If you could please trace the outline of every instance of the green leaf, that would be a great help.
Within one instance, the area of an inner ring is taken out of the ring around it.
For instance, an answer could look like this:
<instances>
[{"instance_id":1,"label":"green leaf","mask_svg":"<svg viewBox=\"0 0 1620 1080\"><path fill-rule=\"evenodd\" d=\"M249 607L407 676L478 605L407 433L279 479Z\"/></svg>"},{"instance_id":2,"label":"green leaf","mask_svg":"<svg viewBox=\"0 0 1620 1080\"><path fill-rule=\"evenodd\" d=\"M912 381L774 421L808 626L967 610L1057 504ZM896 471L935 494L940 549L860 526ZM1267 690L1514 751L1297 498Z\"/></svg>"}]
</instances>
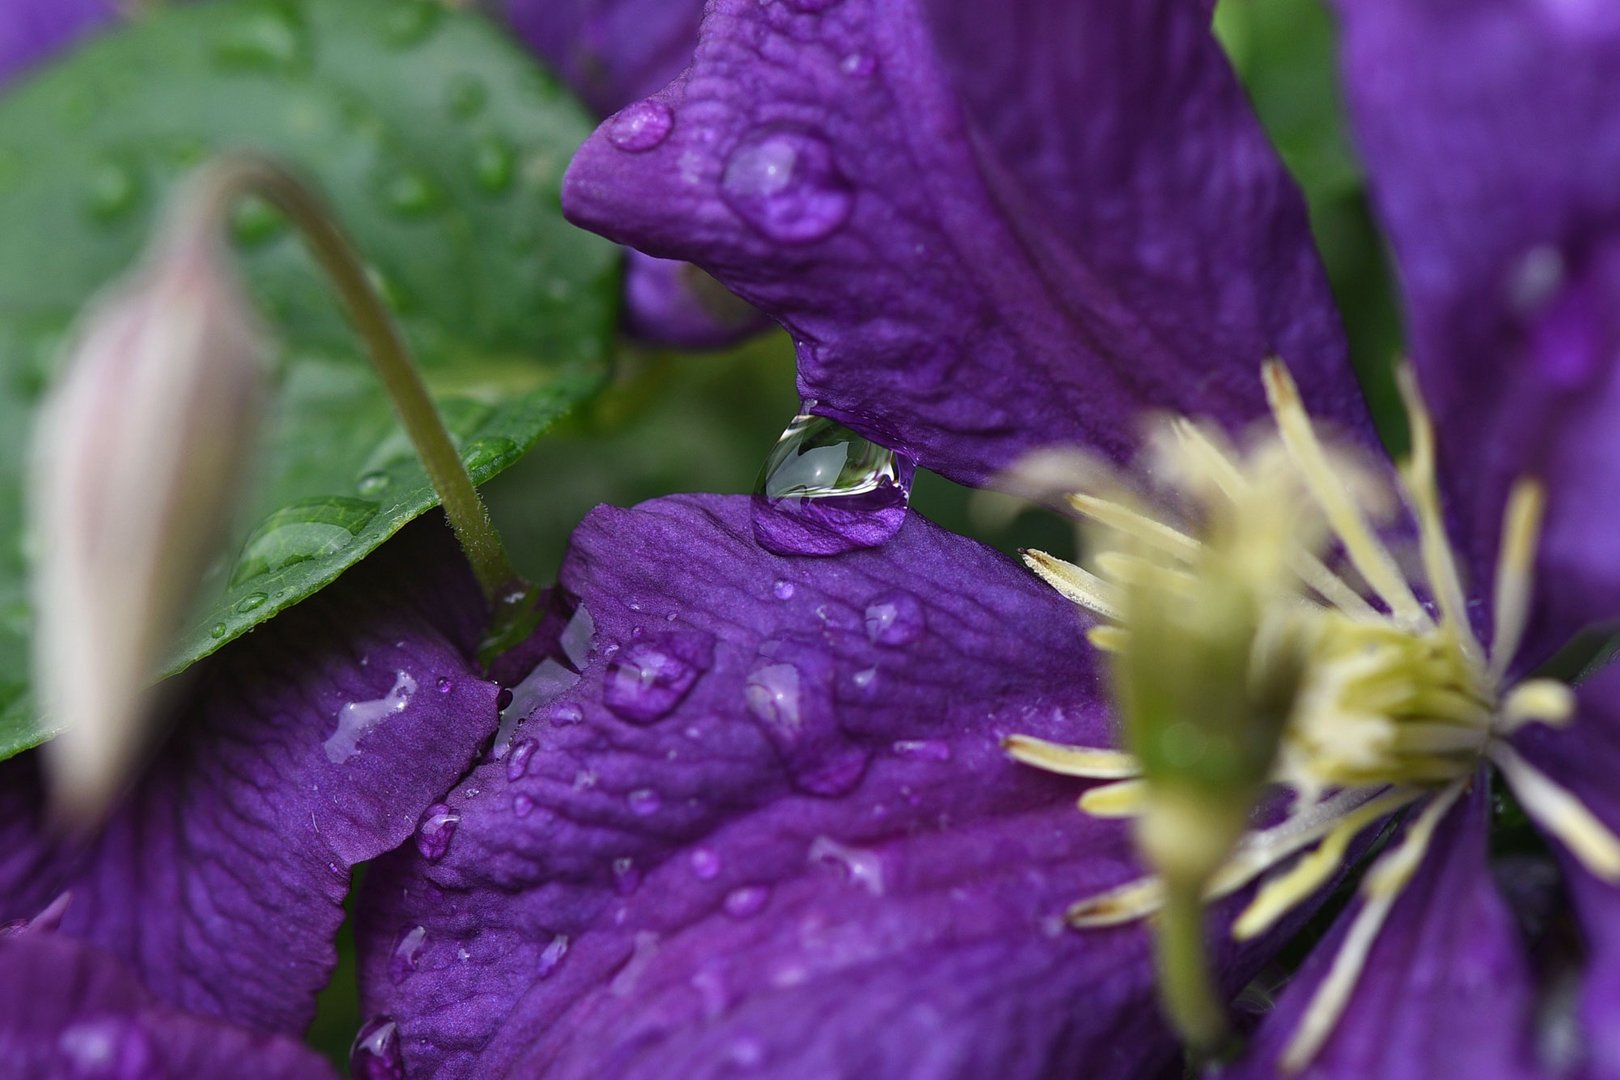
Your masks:
<instances>
[{"instance_id":1,"label":"green leaf","mask_svg":"<svg viewBox=\"0 0 1620 1080\"><path fill-rule=\"evenodd\" d=\"M91 44L0 101L0 760L49 737L27 694L29 616L20 487L31 414L50 378L71 318L99 287L131 267L164 196L184 172L216 151L246 148L267 151L298 168L322 190L374 269L376 282L400 319L476 481L483 481L516 460L558 416L599 387L616 312L616 255L612 246L565 224L559 208L560 175L591 122L533 63L482 17L415 0L238 0L168 9ZM437 501L323 278L291 229L266 205L248 203L234 216L233 232L259 303L283 342L273 419L234 553L206 575L204 603L186 628L168 672L179 671L331 581Z\"/></svg>"}]
</instances>

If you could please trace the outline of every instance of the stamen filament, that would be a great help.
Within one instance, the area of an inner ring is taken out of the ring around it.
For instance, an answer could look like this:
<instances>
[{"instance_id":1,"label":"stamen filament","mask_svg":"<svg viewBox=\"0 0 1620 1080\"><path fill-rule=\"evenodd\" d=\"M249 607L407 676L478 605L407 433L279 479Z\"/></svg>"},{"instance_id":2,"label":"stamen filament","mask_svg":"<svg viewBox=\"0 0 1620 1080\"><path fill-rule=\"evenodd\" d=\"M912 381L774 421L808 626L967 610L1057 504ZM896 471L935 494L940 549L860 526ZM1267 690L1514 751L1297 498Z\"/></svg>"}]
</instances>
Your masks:
<instances>
[{"instance_id":1,"label":"stamen filament","mask_svg":"<svg viewBox=\"0 0 1620 1080\"><path fill-rule=\"evenodd\" d=\"M1145 804L1148 791L1147 781L1140 779L1125 779L1093 788L1082 794L1078 801L1078 808L1093 817L1102 818L1123 818L1139 816Z\"/></svg>"},{"instance_id":2,"label":"stamen filament","mask_svg":"<svg viewBox=\"0 0 1620 1080\"><path fill-rule=\"evenodd\" d=\"M1494 626L1489 667L1491 674L1499 679L1504 675L1519 647L1528 620L1534 564L1545 506L1545 492L1540 482L1522 477L1514 485L1507 500L1495 583Z\"/></svg>"},{"instance_id":3,"label":"stamen filament","mask_svg":"<svg viewBox=\"0 0 1620 1080\"><path fill-rule=\"evenodd\" d=\"M1134 778L1140 775L1140 765L1131 754L1111 749L1071 746L1024 735L1011 735L1002 740L1002 748L1015 760L1057 774L1089 779L1110 780Z\"/></svg>"},{"instance_id":4,"label":"stamen filament","mask_svg":"<svg viewBox=\"0 0 1620 1080\"><path fill-rule=\"evenodd\" d=\"M1561 841L1592 874L1610 883L1620 883L1620 840L1572 793L1532 766L1505 742L1499 741L1492 744L1488 752L1527 814Z\"/></svg>"},{"instance_id":5,"label":"stamen filament","mask_svg":"<svg viewBox=\"0 0 1620 1080\"><path fill-rule=\"evenodd\" d=\"M1554 726L1566 725L1574 716L1575 698L1572 689L1564 683L1551 679L1533 679L1516 685L1506 696L1500 705L1495 730L1502 735L1510 734L1528 723L1539 722Z\"/></svg>"},{"instance_id":6,"label":"stamen filament","mask_svg":"<svg viewBox=\"0 0 1620 1080\"><path fill-rule=\"evenodd\" d=\"M1041 551L1032 549L1021 552L1024 563L1061 595L1072 602L1114 622L1121 622L1121 609L1116 589L1110 584L1078 566Z\"/></svg>"},{"instance_id":7,"label":"stamen filament","mask_svg":"<svg viewBox=\"0 0 1620 1080\"><path fill-rule=\"evenodd\" d=\"M1068 501L1073 508L1090 519L1183 561L1193 561L1203 546L1198 541L1171 527L1114 501L1078 493L1069 495Z\"/></svg>"},{"instance_id":8,"label":"stamen filament","mask_svg":"<svg viewBox=\"0 0 1620 1080\"><path fill-rule=\"evenodd\" d=\"M1409 587L1394 560L1345 491L1316 436L1292 378L1281 363L1271 359L1262 367L1263 381L1280 436L1307 487L1341 541L1352 563L1401 623L1415 627L1427 624L1430 620Z\"/></svg>"},{"instance_id":9,"label":"stamen filament","mask_svg":"<svg viewBox=\"0 0 1620 1080\"><path fill-rule=\"evenodd\" d=\"M1408 830L1398 847L1382 855L1365 877L1360 890L1364 900L1334 958L1326 979L1320 984L1278 1065L1285 1074L1298 1074L1316 1057L1337 1025L1379 933L1401 891L1414 874L1427 851L1436 827L1469 782L1465 778L1448 785L1426 806Z\"/></svg>"},{"instance_id":10,"label":"stamen filament","mask_svg":"<svg viewBox=\"0 0 1620 1080\"><path fill-rule=\"evenodd\" d=\"M1086 630L1086 638L1093 647L1105 653L1120 654L1124 652L1130 640L1129 632L1122 627L1111 625L1097 625Z\"/></svg>"}]
</instances>

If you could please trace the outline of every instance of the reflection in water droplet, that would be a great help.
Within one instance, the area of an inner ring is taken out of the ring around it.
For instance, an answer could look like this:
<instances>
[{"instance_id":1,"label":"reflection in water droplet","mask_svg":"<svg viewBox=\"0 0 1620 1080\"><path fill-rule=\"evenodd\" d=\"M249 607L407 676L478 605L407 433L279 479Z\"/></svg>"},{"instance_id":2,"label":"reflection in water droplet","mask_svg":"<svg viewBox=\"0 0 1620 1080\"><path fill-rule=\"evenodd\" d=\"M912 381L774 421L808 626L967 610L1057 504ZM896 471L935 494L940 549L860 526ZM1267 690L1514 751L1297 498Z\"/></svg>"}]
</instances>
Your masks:
<instances>
[{"instance_id":1,"label":"reflection in water droplet","mask_svg":"<svg viewBox=\"0 0 1620 1080\"><path fill-rule=\"evenodd\" d=\"M324 749L329 761L336 763L346 762L358 752L360 739L371 729L389 717L402 712L408 707L417 687L416 681L408 672L399 671L389 693L378 699L346 703L338 712L336 730L325 740Z\"/></svg>"},{"instance_id":2,"label":"reflection in water droplet","mask_svg":"<svg viewBox=\"0 0 1620 1080\"><path fill-rule=\"evenodd\" d=\"M257 525L244 544L230 582L233 587L296 564L334 555L349 546L376 514L377 504L359 499L330 496L296 501L271 513Z\"/></svg>"},{"instance_id":3,"label":"reflection in water droplet","mask_svg":"<svg viewBox=\"0 0 1620 1080\"><path fill-rule=\"evenodd\" d=\"M246 614L257 609L267 602L269 598L267 594L262 592L254 592L244 597L236 604L235 609L238 613Z\"/></svg>"},{"instance_id":4,"label":"reflection in water droplet","mask_svg":"<svg viewBox=\"0 0 1620 1080\"><path fill-rule=\"evenodd\" d=\"M350 1073L354 1080L403 1080L405 1069L399 1041L397 1025L389 1016L378 1016L370 1019L362 1026L351 1046L349 1060Z\"/></svg>"},{"instance_id":5,"label":"reflection in water droplet","mask_svg":"<svg viewBox=\"0 0 1620 1080\"><path fill-rule=\"evenodd\" d=\"M795 592L795 586L789 581L778 579L773 586L773 595L780 600L787 600L791 599Z\"/></svg>"},{"instance_id":6,"label":"reflection in water droplet","mask_svg":"<svg viewBox=\"0 0 1620 1080\"><path fill-rule=\"evenodd\" d=\"M487 91L483 83L476 75L462 74L452 78L448 83L447 104L453 116L462 119L469 119L477 114L483 107L487 99Z\"/></svg>"},{"instance_id":7,"label":"reflection in water droplet","mask_svg":"<svg viewBox=\"0 0 1620 1080\"><path fill-rule=\"evenodd\" d=\"M720 858L713 850L705 848L698 848L693 850L689 857L689 861L693 874L701 880L711 880L718 875L720 868Z\"/></svg>"},{"instance_id":8,"label":"reflection in water droplet","mask_svg":"<svg viewBox=\"0 0 1620 1080\"><path fill-rule=\"evenodd\" d=\"M632 812L640 816L649 816L657 812L662 806L661 798L657 791L649 788L633 790L627 797L627 802Z\"/></svg>"},{"instance_id":9,"label":"reflection in water droplet","mask_svg":"<svg viewBox=\"0 0 1620 1080\"><path fill-rule=\"evenodd\" d=\"M223 638L227 632L227 628L226 624L222 622L218 622L211 627L209 632L211 638L216 639Z\"/></svg>"},{"instance_id":10,"label":"reflection in water droplet","mask_svg":"<svg viewBox=\"0 0 1620 1080\"><path fill-rule=\"evenodd\" d=\"M570 939L566 934L555 934L541 953L536 968L536 978L543 979L549 977L561 964L569 951Z\"/></svg>"},{"instance_id":11,"label":"reflection in water droplet","mask_svg":"<svg viewBox=\"0 0 1620 1080\"><path fill-rule=\"evenodd\" d=\"M750 885L739 887L730 891L723 901L723 907L727 914L735 918L749 918L759 913L765 906L769 898L769 888L761 885Z\"/></svg>"},{"instance_id":12,"label":"reflection in water droplet","mask_svg":"<svg viewBox=\"0 0 1620 1080\"><path fill-rule=\"evenodd\" d=\"M416 833L416 848L423 858L431 862L439 861L446 854L462 816L443 802L430 806L424 813Z\"/></svg>"},{"instance_id":13,"label":"reflection in water droplet","mask_svg":"<svg viewBox=\"0 0 1620 1080\"><path fill-rule=\"evenodd\" d=\"M107 160L98 164L92 171L86 201L87 209L94 220L106 224L125 218L140 203L144 188L142 177L129 163Z\"/></svg>"},{"instance_id":14,"label":"reflection in water droplet","mask_svg":"<svg viewBox=\"0 0 1620 1080\"><path fill-rule=\"evenodd\" d=\"M396 944L390 959L389 972L391 981L397 986L415 971L427 941L427 933L423 926L415 926L402 933Z\"/></svg>"},{"instance_id":15,"label":"reflection in water droplet","mask_svg":"<svg viewBox=\"0 0 1620 1080\"><path fill-rule=\"evenodd\" d=\"M435 683L435 687L438 692L442 694L448 694L454 688L454 682L449 676L440 676Z\"/></svg>"},{"instance_id":16,"label":"reflection in water droplet","mask_svg":"<svg viewBox=\"0 0 1620 1080\"><path fill-rule=\"evenodd\" d=\"M567 727L579 724L583 719L583 712L578 707L570 705L564 705L559 707L551 713L550 720L554 726Z\"/></svg>"},{"instance_id":17,"label":"reflection in water droplet","mask_svg":"<svg viewBox=\"0 0 1620 1080\"><path fill-rule=\"evenodd\" d=\"M785 663L764 664L749 674L744 691L745 703L752 714L773 728L795 733L801 724L799 704L800 673L793 665Z\"/></svg>"},{"instance_id":18,"label":"reflection in water droplet","mask_svg":"<svg viewBox=\"0 0 1620 1080\"><path fill-rule=\"evenodd\" d=\"M891 647L897 647L912 644L921 639L926 629L926 619L923 608L914 595L897 591L885 594L873 600L865 609L865 625L868 638L875 644Z\"/></svg>"},{"instance_id":19,"label":"reflection in water droplet","mask_svg":"<svg viewBox=\"0 0 1620 1080\"><path fill-rule=\"evenodd\" d=\"M666 140L674 125L674 115L669 106L660 100L646 99L628 105L605 123L607 139L618 149L631 153L642 153L655 148Z\"/></svg>"},{"instance_id":20,"label":"reflection in water droplet","mask_svg":"<svg viewBox=\"0 0 1620 1080\"><path fill-rule=\"evenodd\" d=\"M721 179L721 198L737 215L768 238L784 244L804 244L822 240L844 225L855 201L851 186L834 165L831 148L823 138L807 131L790 129L765 129L749 134L728 156Z\"/></svg>"},{"instance_id":21,"label":"reflection in water droplet","mask_svg":"<svg viewBox=\"0 0 1620 1080\"><path fill-rule=\"evenodd\" d=\"M916 465L909 458L869 441L831 420L806 412L795 417L766 459L753 497L752 518L755 539L769 551L787 555L832 555L881 545L895 534L904 522Z\"/></svg>"},{"instance_id":22,"label":"reflection in water droplet","mask_svg":"<svg viewBox=\"0 0 1620 1080\"><path fill-rule=\"evenodd\" d=\"M491 194L501 194L510 187L515 171L516 153L511 144L497 137L489 137L479 141L474 149L473 166L478 185L485 191Z\"/></svg>"},{"instance_id":23,"label":"reflection in water droplet","mask_svg":"<svg viewBox=\"0 0 1620 1080\"><path fill-rule=\"evenodd\" d=\"M874 896L882 896L885 891L883 863L880 855L872 851L843 844L826 836L818 836L811 845L807 857L810 862L834 866L841 872L848 882L861 886Z\"/></svg>"},{"instance_id":24,"label":"reflection in water droplet","mask_svg":"<svg viewBox=\"0 0 1620 1080\"><path fill-rule=\"evenodd\" d=\"M704 631L668 631L648 633L626 644L607 665L603 693L604 704L619 717L637 724L650 724L667 715L686 697L699 677L712 666L714 657L714 637Z\"/></svg>"}]
</instances>

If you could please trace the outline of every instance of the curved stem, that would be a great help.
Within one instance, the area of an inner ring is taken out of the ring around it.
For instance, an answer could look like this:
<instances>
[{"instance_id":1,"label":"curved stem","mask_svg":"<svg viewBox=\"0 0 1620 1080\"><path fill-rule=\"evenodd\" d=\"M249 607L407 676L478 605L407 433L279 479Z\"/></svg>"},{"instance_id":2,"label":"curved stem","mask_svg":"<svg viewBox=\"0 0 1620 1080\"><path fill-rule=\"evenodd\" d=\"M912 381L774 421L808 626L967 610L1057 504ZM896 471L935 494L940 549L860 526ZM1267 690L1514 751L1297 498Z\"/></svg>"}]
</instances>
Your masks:
<instances>
[{"instance_id":1,"label":"curved stem","mask_svg":"<svg viewBox=\"0 0 1620 1080\"><path fill-rule=\"evenodd\" d=\"M322 201L290 172L274 162L254 156L235 155L210 164L198 180L199 200L207 210L190 218L190 227L220 228L231 205L242 195L255 194L282 211L303 235L313 255L334 284L351 323L367 346L372 363L426 470L450 524L482 588L498 609L507 606L512 584L518 580L487 511L437 411L399 329L368 278L363 261Z\"/></svg>"}]
</instances>

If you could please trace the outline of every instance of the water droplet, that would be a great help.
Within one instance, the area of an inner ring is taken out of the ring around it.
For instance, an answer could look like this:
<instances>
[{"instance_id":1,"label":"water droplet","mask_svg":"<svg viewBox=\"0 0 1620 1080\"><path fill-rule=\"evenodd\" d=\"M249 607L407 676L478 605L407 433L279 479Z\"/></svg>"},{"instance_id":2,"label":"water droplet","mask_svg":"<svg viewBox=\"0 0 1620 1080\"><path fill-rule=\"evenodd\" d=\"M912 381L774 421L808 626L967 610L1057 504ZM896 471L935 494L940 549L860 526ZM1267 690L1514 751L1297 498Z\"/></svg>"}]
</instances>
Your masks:
<instances>
[{"instance_id":1,"label":"water droplet","mask_svg":"<svg viewBox=\"0 0 1620 1080\"><path fill-rule=\"evenodd\" d=\"M862 887L873 896L882 896L885 891L884 874L882 857L876 852L843 844L826 836L818 836L811 845L807 857L810 862L836 867L848 882Z\"/></svg>"},{"instance_id":2,"label":"water droplet","mask_svg":"<svg viewBox=\"0 0 1620 1080\"><path fill-rule=\"evenodd\" d=\"M415 926L401 934L390 957L389 972L391 981L396 985L401 984L416 968L427 943L427 933L423 926Z\"/></svg>"},{"instance_id":3,"label":"water droplet","mask_svg":"<svg viewBox=\"0 0 1620 1080\"><path fill-rule=\"evenodd\" d=\"M440 676L435 683L435 687L438 692L442 694L447 694L451 692L454 686L453 680L448 676Z\"/></svg>"},{"instance_id":4,"label":"water droplet","mask_svg":"<svg viewBox=\"0 0 1620 1080\"><path fill-rule=\"evenodd\" d=\"M305 28L292 12L284 7L266 5L246 16L233 19L230 32L216 44L214 55L217 62L224 68L262 71L287 71L303 66L308 58L308 43Z\"/></svg>"},{"instance_id":5,"label":"water droplet","mask_svg":"<svg viewBox=\"0 0 1620 1080\"><path fill-rule=\"evenodd\" d=\"M254 592L244 597L236 604L235 609L238 613L245 614L255 610L267 602L269 598L265 592Z\"/></svg>"},{"instance_id":6,"label":"water droplet","mask_svg":"<svg viewBox=\"0 0 1620 1080\"><path fill-rule=\"evenodd\" d=\"M415 680L408 672L399 671L389 692L381 698L344 704L338 713L336 730L325 740L324 749L329 761L336 763L346 762L358 752L360 739L371 729L389 717L402 712L408 707L417 685Z\"/></svg>"},{"instance_id":7,"label":"water droplet","mask_svg":"<svg viewBox=\"0 0 1620 1080\"><path fill-rule=\"evenodd\" d=\"M498 759L504 757L510 747L517 725L535 714L537 710L554 700L577 683L580 675L549 657L542 661L510 691L505 692L505 701L499 705L502 719L493 744L494 755Z\"/></svg>"},{"instance_id":8,"label":"water droplet","mask_svg":"<svg viewBox=\"0 0 1620 1080\"><path fill-rule=\"evenodd\" d=\"M752 917L762 911L769 899L769 888L762 885L747 885L731 890L726 896L723 902L723 908L728 915L740 919Z\"/></svg>"},{"instance_id":9,"label":"water droplet","mask_svg":"<svg viewBox=\"0 0 1620 1080\"><path fill-rule=\"evenodd\" d=\"M515 173L516 153L511 144L497 137L489 137L479 141L474 149L473 165L475 176L480 187L489 194L499 194L509 188Z\"/></svg>"},{"instance_id":10,"label":"water droplet","mask_svg":"<svg viewBox=\"0 0 1620 1080\"><path fill-rule=\"evenodd\" d=\"M570 940L567 935L559 933L554 936L541 952L537 965L536 976L540 979L548 978L561 964L569 951Z\"/></svg>"},{"instance_id":11,"label":"water droplet","mask_svg":"<svg viewBox=\"0 0 1620 1080\"><path fill-rule=\"evenodd\" d=\"M901 757L932 762L944 762L951 759L951 750L949 744L938 740L923 739L919 740L898 740L893 743L891 748L896 755Z\"/></svg>"},{"instance_id":12,"label":"water droplet","mask_svg":"<svg viewBox=\"0 0 1620 1080\"><path fill-rule=\"evenodd\" d=\"M913 644L923 636L926 628L926 620L921 603L911 594L897 591L885 594L873 600L865 609L865 625L868 638L875 644L891 647Z\"/></svg>"},{"instance_id":13,"label":"water droplet","mask_svg":"<svg viewBox=\"0 0 1620 1080\"><path fill-rule=\"evenodd\" d=\"M773 594L777 599L785 601L791 599L795 592L795 586L789 581L778 579L773 585Z\"/></svg>"},{"instance_id":14,"label":"water droplet","mask_svg":"<svg viewBox=\"0 0 1620 1080\"><path fill-rule=\"evenodd\" d=\"M518 447L513 440L503 437L483 437L475 440L468 444L462 453L463 462L476 481L480 480L494 471L499 464L512 460L518 455Z\"/></svg>"},{"instance_id":15,"label":"water droplet","mask_svg":"<svg viewBox=\"0 0 1620 1080\"><path fill-rule=\"evenodd\" d=\"M878 669L872 667L853 673L852 680L857 689L865 690L874 685Z\"/></svg>"},{"instance_id":16,"label":"water droplet","mask_svg":"<svg viewBox=\"0 0 1620 1080\"><path fill-rule=\"evenodd\" d=\"M657 812L662 807L662 800L657 791L649 788L633 790L627 797L627 802L632 812L639 816L649 816Z\"/></svg>"},{"instance_id":17,"label":"water droplet","mask_svg":"<svg viewBox=\"0 0 1620 1080\"><path fill-rule=\"evenodd\" d=\"M692 851L689 857L689 861L693 874L701 880L711 880L718 875L721 863L719 856L712 849L698 848Z\"/></svg>"},{"instance_id":18,"label":"water droplet","mask_svg":"<svg viewBox=\"0 0 1620 1080\"><path fill-rule=\"evenodd\" d=\"M665 631L645 634L625 645L606 666L603 703L618 716L633 723L650 724L667 715L686 697L699 677L712 666L714 657L714 637L704 631Z\"/></svg>"},{"instance_id":19,"label":"water droplet","mask_svg":"<svg viewBox=\"0 0 1620 1080\"><path fill-rule=\"evenodd\" d=\"M847 55L840 60L840 70L847 75L858 78L866 78L871 76L875 70L876 64L872 56L864 53L855 52Z\"/></svg>"},{"instance_id":20,"label":"water droplet","mask_svg":"<svg viewBox=\"0 0 1620 1080\"><path fill-rule=\"evenodd\" d=\"M334 555L350 545L377 513L376 503L345 497L327 496L296 501L269 514L255 528L245 542L229 582L234 587L297 564Z\"/></svg>"},{"instance_id":21,"label":"water droplet","mask_svg":"<svg viewBox=\"0 0 1620 1080\"><path fill-rule=\"evenodd\" d=\"M422 218L435 213L445 204L444 196L435 181L425 174L415 169L410 169L393 176L386 182L383 193L384 202L389 210L399 216L409 218Z\"/></svg>"},{"instance_id":22,"label":"water droplet","mask_svg":"<svg viewBox=\"0 0 1620 1080\"><path fill-rule=\"evenodd\" d=\"M552 713L550 718L553 725L560 727L567 727L579 724L585 718L582 710L575 706L569 705L564 705L559 707Z\"/></svg>"},{"instance_id":23,"label":"water droplet","mask_svg":"<svg viewBox=\"0 0 1620 1080\"><path fill-rule=\"evenodd\" d=\"M507 778L509 782L515 782L522 778L526 772L530 761L537 748L537 743L531 739L519 740L512 748L507 765Z\"/></svg>"},{"instance_id":24,"label":"water droplet","mask_svg":"<svg viewBox=\"0 0 1620 1080\"><path fill-rule=\"evenodd\" d=\"M621 857L613 861L612 868L615 891L622 896L627 896L635 892L641 881L641 876L632 859L628 857Z\"/></svg>"},{"instance_id":25,"label":"water droplet","mask_svg":"<svg viewBox=\"0 0 1620 1080\"><path fill-rule=\"evenodd\" d=\"M396 0L384 25L384 37L390 45L401 48L421 43L439 23L443 12L442 5L424 0Z\"/></svg>"},{"instance_id":26,"label":"water droplet","mask_svg":"<svg viewBox=\"0 0 1620 1080\"><path fill-rule=\"evenodd\" d=\"M645 99L626 106L606 123L607 138L618 149L631 153L642 153L653 149L665 141L674 126L674 114L668 105L656 99Z\"/></svg>"},{"instance_id":27,"label":"water droplet","mask_svg":"<svg viewBox=\"0 0 1620 1080\"><path fill-rule=\"evenodd\" d=\"M368 496L377 496L391 484L391 478L386 472L374 471L364 475L357 481L356 488L361 495Z\"/></svg>"},{"instance_id":28,"label":"water droplet","mask_svg":"<svg viewBox=\"0 0 1620 1080\"><path fill-rule=\"evenodd\" d=\"M424 813L416 833L416 848L423 858L431 862L439 861L446 854L462 816L443 802L430 806Z\"/></svg>"},{"instance_id":29,"label":"water droplet","mask_svg":"<svg viewBox=\"0 0 1620 1080\"><path fill-rule=\"evenodd\" d=\"M744 692L745 702L750 712L772 728L795 732L801 727L800 702L800 673L793 665L786 663L771 663L756 668L748 677Z\"/></svg>"},{"instance_id":30,"label":"water droplet","mask_svg":"<svg viewBox=\"0 0 1620 1080\"><path fill-rule=\"evenodd\" d=\"M349 1058L350 1073L354 1080L403 1080L405 1070L396 1023L388 1015L370 1018L361 1028L351 1046Z\"/></svg>"},{"instance_id":31,"label":"water droplet","mask_svg":"<svg viewBox=\"0 0 1620 1080\"><path fill-rule=\"evenodd\" d=\"M560 636L559 643L564 655L576 670L583 670L589 658L595 632L594 620L587 609L581 604L574 611Z\"/></svg>"},{"instance_id":32,"label":"water droplet","mask_svg":"<svg viewBox=\"0 0 1620 1080\"><path fill-rule=\"evenodd\" d=\"M481 111L487 99L487 89L479 77L469 74L461 74L452 78L448 84L447 103L452 114L459 119L470 119Z\"/></svg>"},{"instance_id":33,"label":"water droplet","mask_svg":"<svg viewBox=\"0 0 1620 1080\"><path fill-rule=\"evenodd\" d=\"M100 1017L74 1022L62 1030L55 1040L61 1067L51 1072L68 1080L126 1080L162 1075L166 1072L149 1035L138 1025L121 1017Z\"/></svg>"},{"instance_id":34,"label":"water droplet","mask_svg":"<svg viewBox=\"0 0 1620 1080\"><path fill-rule=\"evenodd\" d=\"M532 813L536 805L531 797L525 794L520 793L513 796L512 807L514 815L519 818L525 818Z\"/></svg>"},{"instance_id":35,"label":"water droplet","mask_svg":"<svg viewBox=\"0 0 1620 1080\"><path fill-rule=\"evenodd\" d=\"M109 224L129 215L141 201L144 191L144 183L140 173L127 162L103 160L92 171L85 205L93 219L104 224Z\"/></svg>"},{"instance_id":36,"label":"water droplet","mask_svg":"<svg viewBox=\"0 0 1620 1080\"><path fill-rule=\"evenodd\" d=\"M757 483L753 501L752 519L755 538L767 550L784 555L832 555L881 545L898 531L905 519L915 467L911 459L863 438L833 421L804 412L794 418L768 456Z\"/></svg>"},{"instance_id":37,"label":"water droplet","mask_svg":"<svg viewBox=\"0 0 1620 1080\"><path fill-rule=\"evenodd\" d=\"M209 629L210 637L217 640L224 637L227 632L227 628L226 624L222 622L217 622Z\"/></svg>"},{"instance_id":38,"label":"water droplet","mask_svg":"<svg viewBox=\"0 0 1620 1080\"><path fill-rule=\"evenodd\" d=\"M751 133L728 156L721 179L721 199L742 219L770 239L787 244L807 244L826 238L844 224L850 215L854 199L850 185L837 169L828 143L819 136L803 130L769 129Z\"/></svg>"},{"instance_id":39,"label":"water droplet","mask_svg":"<svg viewBox=\"0 0 1620 1080\"><path fill-rule=\"evenodd\" d=\"M244 247L257 247L283 233L287 227L286 219L278 210L261 197L249 195L236 204L231 213L230 227L233 238Z\"/></svg>"}]
</instances>

